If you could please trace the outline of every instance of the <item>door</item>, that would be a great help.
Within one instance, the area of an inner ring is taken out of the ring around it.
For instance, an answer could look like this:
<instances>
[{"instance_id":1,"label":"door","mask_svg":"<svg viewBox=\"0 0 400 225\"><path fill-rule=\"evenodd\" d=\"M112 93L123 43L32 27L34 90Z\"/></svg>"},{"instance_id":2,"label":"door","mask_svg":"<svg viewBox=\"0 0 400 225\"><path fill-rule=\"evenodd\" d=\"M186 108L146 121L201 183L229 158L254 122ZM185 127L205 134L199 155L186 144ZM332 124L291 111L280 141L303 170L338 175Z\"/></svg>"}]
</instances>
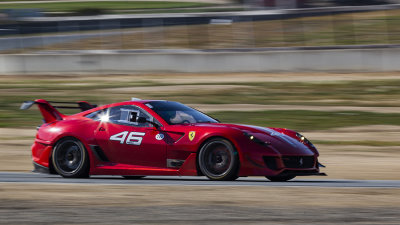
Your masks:
<instances>
[{"instance_id":1,"label":"door","mask_svg":"<svg viewBox=\"0 0 400 225\"><path fill-rule=\"evenodd\" d=\"M103 150L111 162L124 164L157 167L166 168L166 145L163 133L160 128L156 128L149 123L136 123L138 117L145 117L147 120L154 121L154 118L148 113L139 107L132 105L124 105L108 108L110 109L104 111L105 115L102 116L99 127L95 133L95 137L98 144Z\"/></svg>"}]
</instances>

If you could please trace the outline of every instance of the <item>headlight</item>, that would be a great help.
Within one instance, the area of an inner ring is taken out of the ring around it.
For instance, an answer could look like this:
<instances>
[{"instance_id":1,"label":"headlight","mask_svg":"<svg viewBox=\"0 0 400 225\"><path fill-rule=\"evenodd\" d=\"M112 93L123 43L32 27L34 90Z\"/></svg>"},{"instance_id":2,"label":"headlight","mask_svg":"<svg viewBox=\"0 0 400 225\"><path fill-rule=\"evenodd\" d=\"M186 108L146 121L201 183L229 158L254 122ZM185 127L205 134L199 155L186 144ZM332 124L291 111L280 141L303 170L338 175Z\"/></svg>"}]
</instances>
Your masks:
<instances>
[{"instance_id":1,"label":"headlight","mask_svg":"<svg viewBox=\"0 0 400 225\"><path fill-rule=\"evenodd\" d=\"M300 134L301 133L296 133L296 135L300 140L301 141L306 144L310 145L311 147L315 148L315 146L306 138L304 138L306 137Z\"/></svg>"},{"instance_id":2,"label":"headlight","mask_svg":"<svg viewBox=\"0 0 400 225\"><path fill-rule=\"evenodd\" d=\"M265 142L261 140L254 136L255 135L249 134L244 132L243 134L250 140L258 144L265 146L267 146L271 144L270 142Z\"/></svg>"}]
</instances>

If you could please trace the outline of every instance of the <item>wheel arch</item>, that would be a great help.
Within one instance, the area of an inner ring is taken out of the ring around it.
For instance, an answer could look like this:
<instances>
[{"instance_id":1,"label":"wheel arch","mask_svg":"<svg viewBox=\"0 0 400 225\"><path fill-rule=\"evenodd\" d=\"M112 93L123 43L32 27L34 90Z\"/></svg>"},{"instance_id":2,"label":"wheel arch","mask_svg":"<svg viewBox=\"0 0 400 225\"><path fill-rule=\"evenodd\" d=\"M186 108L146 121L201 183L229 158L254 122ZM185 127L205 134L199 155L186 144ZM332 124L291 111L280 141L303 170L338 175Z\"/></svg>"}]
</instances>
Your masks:
<instances>
[{"instance_id":1,"label":"wheel arch","mask_svg":"<svg viewBox=\"0 0 400 225\"><path fill-rule=\"evenodd\" d=\"M199 166L199 162L198 157L199 157L199 153L203 146L210 140L220 138L225 140L229 142L233 147L237 153L238 154L237 156L239 160L238 163L238 171L240 171L241 159L240 155L241 155L240 151L239 151L237 146L234 141L233 141L225 136L218 134L215 135L211 135L205 138L201 142L197 149L196 154L196 167L197 175L200 176L204 176L204 175L201 171Z\"/></svg>"},{"instance_id":2,"label":"wheel arch","mask_svg":"<svg viewBox=\"0 0 400 225\"><path fill-rule=\"evenodd\" d=\"M49 168L50 174L58 174L54 167L53 161L52 158L54 149L57 145L60 142L65 139L71 138L75 139L80 142L81 142L84 147L87 154L89 158L88 162L89 164L89 175L92 168L91 168L93 156L92 158L92 152L88 150L90 149L88 145L80 138L75 135L72 135L68 133L68 134L58 136L54 141L53 143L53 147L51 150L49 157Z\"/></svg>"}]
</instances>

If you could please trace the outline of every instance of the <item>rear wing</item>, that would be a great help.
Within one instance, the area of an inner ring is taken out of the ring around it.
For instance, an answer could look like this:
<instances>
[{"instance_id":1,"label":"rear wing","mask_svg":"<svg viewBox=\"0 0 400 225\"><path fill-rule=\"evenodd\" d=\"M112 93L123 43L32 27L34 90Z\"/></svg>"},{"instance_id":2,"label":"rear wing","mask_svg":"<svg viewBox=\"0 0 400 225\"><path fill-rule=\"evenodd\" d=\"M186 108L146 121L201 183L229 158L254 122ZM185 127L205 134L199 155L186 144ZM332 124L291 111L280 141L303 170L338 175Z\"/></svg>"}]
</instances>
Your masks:
<instances>
[{"instance_id":1,"label":"rear wing","mask_svg":"<svg viewBox=\"0 0 400 225\"><path fill-rule=\"evenodd\" d=\"M97 107L97 105L92 105L89 103L85 101L71 102L62 102L48 101L41 99L37 99L39 100L31 101L27 101L23 102L20 108L20 109L25 110L29 109L32 105L37 104L46 123L52 122L58 120L63 120L65 116L56 109L79 109L82 111L84 111ZM52 104L56 104L57 105L52 105ZM77 105L78 106L73 106L73 105Z\"/></svg>"}]
</instances>

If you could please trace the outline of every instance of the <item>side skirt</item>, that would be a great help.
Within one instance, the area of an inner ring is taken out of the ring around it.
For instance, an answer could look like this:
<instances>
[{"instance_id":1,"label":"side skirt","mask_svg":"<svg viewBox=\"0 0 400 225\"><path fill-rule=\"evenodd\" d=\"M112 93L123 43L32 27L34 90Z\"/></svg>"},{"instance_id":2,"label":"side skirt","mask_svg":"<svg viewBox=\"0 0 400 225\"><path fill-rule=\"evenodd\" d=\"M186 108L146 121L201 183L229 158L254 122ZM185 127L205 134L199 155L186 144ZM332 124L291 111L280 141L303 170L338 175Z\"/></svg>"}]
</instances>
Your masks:
<instances>
[{"instance_id":1,"label":"side skirt","mask_svg":"<svg viewBox=\"0 0 400 225\"><path fill-rule=\"evenodd\" d=\"M49 168L46 167L41 165L34 162L33 161L34 170L31 172L39 173L43 173L50 174L50 172Z\"/></svg>"}]
</instances>

